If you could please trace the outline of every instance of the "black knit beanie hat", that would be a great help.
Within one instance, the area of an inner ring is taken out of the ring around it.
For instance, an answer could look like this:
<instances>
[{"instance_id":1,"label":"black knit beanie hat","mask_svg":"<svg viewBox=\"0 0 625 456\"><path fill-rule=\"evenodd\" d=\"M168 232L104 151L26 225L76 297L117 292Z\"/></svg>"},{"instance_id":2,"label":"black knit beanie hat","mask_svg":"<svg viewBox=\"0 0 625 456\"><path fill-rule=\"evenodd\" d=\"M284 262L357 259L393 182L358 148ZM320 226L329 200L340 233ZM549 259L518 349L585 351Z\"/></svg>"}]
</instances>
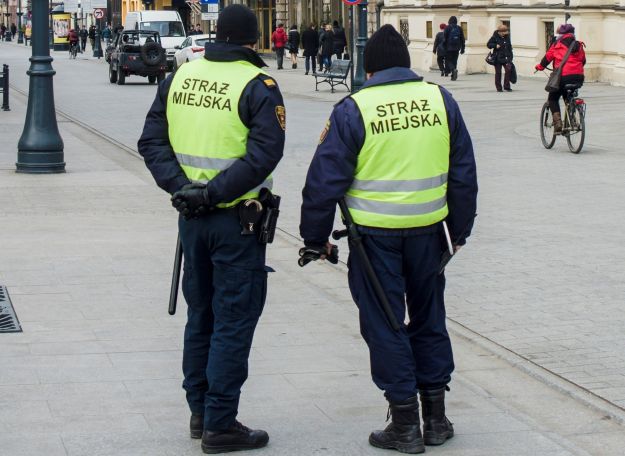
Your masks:
<instances>
[{"instance_id":1,"label":"black knit beanie hat","mask_svg":"<svg viewBox=\"0 0 625 456\"><path fill-rule=\"evenodd\" d=\"M392 25L387 24L383 26L371 36L366 45L364 51L364 68L367 73L373 73L394 67L401 67L410 68L411 65L409 52L405 41Z\"/></svg>"},{"instance_id":2,"label":"black knit beanie hat","mask_svg":"<svg viewBox=\"0 0 625 456\"><path fill-rule=\"evenodd\" d=\"M255 14L246 6L239 4L235 4L227 7L222 10L217 21L217 26L216 41L239 45L254 44L258 41L259 35L258 22Z\"/></svg>"}]
</instances>

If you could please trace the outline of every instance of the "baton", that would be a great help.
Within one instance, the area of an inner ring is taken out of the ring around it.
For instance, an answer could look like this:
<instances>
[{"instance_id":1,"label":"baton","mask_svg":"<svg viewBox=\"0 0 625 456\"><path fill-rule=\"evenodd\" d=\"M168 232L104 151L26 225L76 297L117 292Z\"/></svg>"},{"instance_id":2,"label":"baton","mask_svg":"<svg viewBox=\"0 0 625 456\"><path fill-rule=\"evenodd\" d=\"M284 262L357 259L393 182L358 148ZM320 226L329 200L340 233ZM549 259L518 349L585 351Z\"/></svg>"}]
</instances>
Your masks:
<instances>
[{"instance_id":1,"label":"baton","mask_svg":"<svg viewBox=\"0 0 625 456\"><path fill-rule=\"evenodd\" d=\"M366 275L373 289L381 308L386 316L387 322L393 330L398 331L400 326L391 308L384 291L373 268L362 243L362 238L352 218L344 198L338 202L346 229L333 232L333 238L337 240L343 237L347 236L350 247L354 249L362 264Z\"/></svg>"},{"instance_id":2,"label":"baton","mask_svg":"<svg viewBox=\"0 0 625 456\"><path fill-rule=\"evenodd\" d=\"M168 311L169 315L174 315L176 311L181 268L182 262L183 252L179 233L177 238L175 255L171 286L170 291L169 304Z\"/></svg>"}]
</instances>

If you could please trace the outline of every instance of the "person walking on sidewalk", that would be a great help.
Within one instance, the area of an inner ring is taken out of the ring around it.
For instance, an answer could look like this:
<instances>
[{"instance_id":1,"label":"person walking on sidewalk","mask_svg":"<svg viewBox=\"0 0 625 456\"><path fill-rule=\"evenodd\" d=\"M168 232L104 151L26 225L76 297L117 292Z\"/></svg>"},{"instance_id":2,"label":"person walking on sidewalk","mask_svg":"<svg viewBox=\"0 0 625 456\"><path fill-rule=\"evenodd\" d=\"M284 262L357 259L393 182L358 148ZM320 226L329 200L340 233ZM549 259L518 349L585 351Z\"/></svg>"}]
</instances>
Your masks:
<instances>
[{"instance_id":1,"label":"person walking on sidewalk","mask_svg":"<svg viewBox=\"0 0 625 456\"><path fill-rule=\"evenodd\" d=\"M90 43L92 50L95 46L96 31L96 27L95 25L91 25L89 28L88 35L90 42Z\"/></svg>"},{"instance_id":2,"label":"person walking on sidewalk","mask_svg":"<svg viewBox=\"0 0 625 456\"><path fill-rule=\"evenodd\" d=\"M292 69L297 69L297 59L299 50L300 42L300 34L298 30L296 25L292 25L288 33L288 47L291 60L292 64Z\"/></svg>"},{"instance_id":3,"label":"person walking on sidewalk","mask_svg":"<svg viewBox=\"0 0 625 456\"><path fill-rule=\"evenodd\" d=\"M87 28L83 26L79 31L80 43L81 48L81 52L85 52L87 39L88 37L88 33Z\"/></svg>"},{"instance_id":4,"label":"person walking on sidewalk","mask_svg":"<svg viewBox=\"0 0 625 456\"><path fill-rule=\"evenodd\" d=\"M326 24L324 33L321 35L320 42L321 54L322 62L322 66L326 72L330 70L332 57L334 53L334 36L331 24Z\"/></svg>"},{"instance_id":5,"label":"person walking on sidewalk","mask_svg":"<svg viewBox=\"0 0 625 456\"><path fill-rule=\"evenodd\" d=\"M302 32L302 46L304 50L305 65L306 75L308 75L312 65L312 72L316 73L317 56L319 43L319 36L314 23L311 23L308 29Z\"/></svg>"},{"instance_id":6,"label":"person walking on sidewalk","mask_svg":"<svg viewBox=\"0 0 625 456\"><path fill-rule=\"evenodd\" d=\"M442 221L446 222L456 249L463 245L471 230L476 209L477 186L476 167L471 139L457 104L447 90L427 82L410 70L410 56L404 38L390 25L385 25L369 38L364 50L364 66L368 79L359 92L344 99L335 106L309 168L303 193L300 233L308 250L330 256L332 246L328 241L333 225L337 201L344 200L360 234L364 247L400 327L398 331L392 329L380 307L360 256L350 249L348 282L359 311L361 333L369 348L373 382L383 391L390 405L391 424L384 430L373 432L368 439L372 446L410 453L423 453L426 445L440 445L453 436L453 427L445 415L445 394L454 366L451 344L445 325L444 290L446 277L440 271ZM420 427L418 395L422 404L423 434ZM406 306L410 321L405 325Z\"/></svg>"},{"instance_id":7,"label":"person walking on sidewalk","mask_svg":"<svg viewBox=\"0 0 625 456\"><path fill-rule=\"evenodd\" d=\"M287 41L287 35L283 28L283 24L279 23L276 29L273 33L271 39L274 48L276 53L277 63L277 69L279 70L283 69L283 61L285 48Z\"/></svg>"},{"instance_id":8,"label":"person walking on sidewalk","mask_svg":"<svg viewBox=\"0 0 625 456\"><path fill-rule=\"evenodd\" d=\"M437 34L433 46L433 52L437 57L437 63L439 68L441 72L441 76L448 76L445 67L445 55L446 53L444 45L444 31L447 25L441 22L440 26L440 30Z\"/></svg>"},{"instance_id":9,"label":"person walking on sidewalk","mask_svg":"<svg viewBox=\"0 0 625 456\"><path fill-rule=\"evenodd\" d=\"M458 25L456 16L451 16L449 19L448 24L444 31L445 60L446 68L446 72L451 75L451 80L457 80L458 71L457 70L457 65L459 54L464 54L465 50L465 38L462 28Z\"/></svg>"},{"instance_id":10,"label":"person walking on sidewalk","mask_svg":"<svg viewBox=\"0 0 625 456\"><path fill-rule=\"evenodd\" d=\"M510 78L512 71L513 51L507 26L503 24L500 24L487 43L487 48L492 49L493 51L495 63L495 84L497 92L502 92L503 90L512 91L510 84ZM501 82L502 68L504 68L505 72L503 88Z\"/></svg>"},{"instance_id":11,"label":"person walking on sidewalk","mask_svg":"<svg viewBox=\"0 0 625 456\"><path fill-rule=\"evenodd\" d=\"M138 148L159 187L173 195L172 204L180 212L179 234L184 254L183 294L188 305L183 354L184 389L191 413L190 428L191 438L202 438L202 450L208 454L259 448L267 444L269 437L265 431L251 430L236 420L241 389L248 375L248 359L255 329L264 307L267 283L265 264L266 246L258 240L257 233L248 231L250 210L258 207L259 189L271 187L271 174L282 157L285 139L285 113L282 95L275 81L260 68L267 66L254 50L259 35L256 15L244 5L236 4L224 8L217 21L216 43L207 43L204 57L185 64L160 84L156 97L148 114Z\"/></svg>"},{"instance_id":12,"label":"person walking on sidewalk","mask_svg":"<svg viewBox=\"0 0 625 456\"><path fill-rule=\"evenodd\" d=\"M112 32L110 25L110 24L107 23L101 33L101 37L103 38L104 42L104 49L106 49L109 45L111 40Z\"/></svg>"},{"instance_id":13,"label":"person walking on sidewalk","mask_svg":"<svg viewBox=\"0 0 625 456\"><path fill-rule=\"evenodd\" d=\"M15 23L12 23L10 27L10 30L12 39L15 39L15 36L17 32L17 27Z\"/></svg>"},{"instance_id":14,"label":"person walking on sidewalk","mask_svg":"<svg viewBox=\"0 0 625 456\"><path fill-rule=\"evenodd\" d=\"M335 20L333 23L333 51L337 59L343 59L344 50L347 45L347 39L345 31L339 24L339 22Z\"/></svg>"}]
</instances>

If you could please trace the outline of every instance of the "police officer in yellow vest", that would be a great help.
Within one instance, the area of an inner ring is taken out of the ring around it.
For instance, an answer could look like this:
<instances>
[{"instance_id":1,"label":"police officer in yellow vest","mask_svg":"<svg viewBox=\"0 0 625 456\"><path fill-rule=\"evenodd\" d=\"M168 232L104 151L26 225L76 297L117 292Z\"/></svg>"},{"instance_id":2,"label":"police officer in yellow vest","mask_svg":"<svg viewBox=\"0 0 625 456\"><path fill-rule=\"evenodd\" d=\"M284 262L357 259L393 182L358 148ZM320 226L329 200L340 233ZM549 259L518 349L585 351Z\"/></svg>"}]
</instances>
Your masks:
<instances>
[{"instance_id":1,"label":"police officer in yellow vest","mask_svg":"<svg viewBox=\"0 0 625 456\"><path fill-rule=\"evenodd\" d=\"M445 248L442 221L446 222L456 249L463 245L471 230L476 209L477 183L475 162L471 140L457 105L449 93L439 86L425 82L410 69L410 57L404 40L391 25L385 25L370 38L364 50L364 67L369 78L361 90L336 105L323 133L309 169L303 195L300 232L309 251L330 255L332 247L327 238L332 230L337 202L344 198L363 241L364 248L400 327L399 331L393 330L387 322L360 257L351 250L348 262L350 290L359 310L361 333L369 348L373 382L383 391L390 404L392 422L385 430L373 432L369 438L370 445L410 453L423 453L426 445L440 445L453 436L453 427L445 415L445 394L454 366L451 346L445 323L444 293L445 276L439 273L442 253ZM419 396L422 404L423 433L420 428ZM404 323L407 308L409 322Z\"/></svg>"},{"instance_id":2,"label":"police officer in yellow vest","mask_svg":"<svg viewBox=\"0 0 625 456\"><path fill-rule=\"evenodd\" d=\"M158 185L172 195L173 204L180 213L179 232L184 254L184 270L182 288L188 307L183 356L184 387L191 413L190 430L191 438L202 438L202 448L205 454L259 448L268 444L266 431L252 430L236 421L240 390L248 375L248 358L254 332L265 302L267 281L265 266L265 249L247 223L257 215L257 198L262 188L271 188L273 171L282 157L284 145L285 113L282 97L275 81L261 69L265 64L253 49L259 37L256 15L244 5L232 5L222 10L217 23L216 44L206 44L205 57L185 64L162 83L147 117L138 148Z\"/></svg>"}]
</instances>

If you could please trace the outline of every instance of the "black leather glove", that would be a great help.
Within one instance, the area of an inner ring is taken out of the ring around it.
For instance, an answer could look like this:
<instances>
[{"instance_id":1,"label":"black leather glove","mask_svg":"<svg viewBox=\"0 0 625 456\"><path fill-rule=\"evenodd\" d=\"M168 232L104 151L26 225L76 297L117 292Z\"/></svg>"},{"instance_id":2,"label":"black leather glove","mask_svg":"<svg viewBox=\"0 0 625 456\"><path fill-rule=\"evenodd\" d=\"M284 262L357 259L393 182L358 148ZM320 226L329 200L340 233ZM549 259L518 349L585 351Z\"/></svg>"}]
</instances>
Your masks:
<instances>
[{"instance_id":1,"label":"black leather glove","mask_svg":"<svg viewBox=\"0 0 625 456\"><path fill-rule=\"evenodd\" d=\"M338 264L339 254L338 246L332 245L330 250L331 254L328 254L328 246L321 246L307 245L299 250L299 255L300 257L298 261L299 266L303 267L312 261L317 261L323 257L331 263L334 264Z\"/></svg>"},{"instance_id":2,"label":"black leather glove","mask_svg":"<svg viewBox=\"0 0 625 456\"><path fill-rule=\"evenodd\" d=\"M186 220L193 218L198 218L209 212L211 208L210 198L208 194L206 184L192 183L183 186L180 190L174 193L171 199L172 205L184 218Z\"/></svg>"}]
</instances>

